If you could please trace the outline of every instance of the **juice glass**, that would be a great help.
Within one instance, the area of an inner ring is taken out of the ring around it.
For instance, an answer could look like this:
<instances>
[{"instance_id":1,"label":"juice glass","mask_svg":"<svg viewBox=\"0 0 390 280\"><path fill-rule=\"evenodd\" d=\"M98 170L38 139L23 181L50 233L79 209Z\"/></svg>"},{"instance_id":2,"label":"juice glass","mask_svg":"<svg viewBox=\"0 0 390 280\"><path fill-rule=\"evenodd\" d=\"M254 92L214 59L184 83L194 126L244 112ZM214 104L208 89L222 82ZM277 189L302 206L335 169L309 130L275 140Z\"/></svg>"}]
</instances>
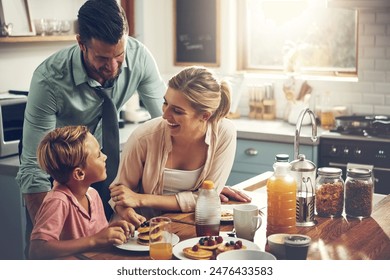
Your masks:
<instances>
[{"instance_id":1,"label":"juice glass","mask_svg":"<svg viewBox=\"0 0 390 280\"><path fill-rule=\"evenodd\" d=\"M172 237L171 220L166 217L155 217L150 220L150 229L149 233L150 239L149 243L150 255L151 259L156 260L170 260L172 257Z\"/></svg>"}]
</instances>

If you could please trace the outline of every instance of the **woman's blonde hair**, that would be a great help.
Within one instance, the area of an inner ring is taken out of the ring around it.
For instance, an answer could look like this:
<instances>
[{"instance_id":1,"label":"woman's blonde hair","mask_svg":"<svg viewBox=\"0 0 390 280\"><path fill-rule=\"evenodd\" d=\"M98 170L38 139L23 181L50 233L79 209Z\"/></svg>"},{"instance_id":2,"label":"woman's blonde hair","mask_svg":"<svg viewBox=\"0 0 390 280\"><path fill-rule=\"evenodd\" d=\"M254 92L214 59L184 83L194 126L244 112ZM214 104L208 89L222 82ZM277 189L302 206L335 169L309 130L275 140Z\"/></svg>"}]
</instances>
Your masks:
<instances>
[{"instance_id":1,"label":"woman's blonde hair","mask_svg":"<svg viewBox=\"0 0 390 280\"><path fill-rule=\"evenodd\" d=\"M62 184L67 183L75 167L84 167L88 155L85 148L85 142L88 132L88 128L85 126L66 126L64 127L58 128L46 134L40 143L37 150L37 157L40 167L46 172L55 180Z\"/></svg>"},{"instance_id":2,"label":"woman's blonde hair","mask_svg":"<svg viewBox=\"0 0 390 280\"><path fill-rule=\"evenodd\" d=\"M190 103L191 105L198 113L211 112L212 114L209 121L214 122L218 122L221 118L226 117L229 112L231 103L230 87L226 81L219 82L212 72L206 68L201 66L191 66L186 68L185 68L180 72L169 80L168 85L170 88L181 91Z\"/></svg>"}]
</instances>

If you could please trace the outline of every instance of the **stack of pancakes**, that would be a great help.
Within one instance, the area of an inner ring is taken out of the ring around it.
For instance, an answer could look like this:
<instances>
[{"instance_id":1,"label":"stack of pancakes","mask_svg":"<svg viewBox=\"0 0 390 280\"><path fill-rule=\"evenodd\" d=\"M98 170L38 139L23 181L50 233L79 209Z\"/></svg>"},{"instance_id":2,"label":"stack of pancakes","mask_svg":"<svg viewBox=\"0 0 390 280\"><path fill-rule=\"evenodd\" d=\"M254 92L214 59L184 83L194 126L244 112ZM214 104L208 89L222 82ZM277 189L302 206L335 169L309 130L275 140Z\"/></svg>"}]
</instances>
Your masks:
<instances>
[{"instance_id":1,"label":"stack of pancakes","mask_svg":"<svg viewBox=\"0 0 390 280\"><path fill-rule=\"evenodd\" d=\"M156 240L161 239L161 237L163 232L162 231L159 227L155 227L152 231L152 233L150 233L151 230L150 226L149 221L144 221L146 222L142 223L138 229L137 228L138 232L137 242L138 244L148 246L149 244L150 239Z\"/></svg>"},{"instance_id":2,"label":"stack of pancakes","mask_svg":"<svg viewBox=\"0 0 390 280\"><path fill-rule=\"evenodd\" d=\"M227 251L232 250L246 249L246 246L243 245L241 240L227 242L223 243L223 238L220 236L210 236L206 237L203 237L199 239L198 243L191 247L187 247L183 249L183 253L186 257L191 259L202 260L215 259L216 255L223 252Z\"/></svg>"}]
</instances>

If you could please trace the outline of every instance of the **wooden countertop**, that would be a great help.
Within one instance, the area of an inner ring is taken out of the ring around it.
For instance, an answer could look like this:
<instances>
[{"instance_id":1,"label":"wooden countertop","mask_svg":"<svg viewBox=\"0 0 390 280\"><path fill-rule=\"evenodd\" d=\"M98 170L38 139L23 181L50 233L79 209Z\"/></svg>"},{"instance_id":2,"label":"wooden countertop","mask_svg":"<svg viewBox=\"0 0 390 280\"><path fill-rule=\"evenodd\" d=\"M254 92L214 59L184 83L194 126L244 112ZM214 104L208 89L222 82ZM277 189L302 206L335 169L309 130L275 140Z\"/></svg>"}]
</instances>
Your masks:
<instances>
[{"instance_id":1,"label":"wooden countertop","mask_svg":"<svg viewBox=\"0 0 390 280\"><path fill-rule=\"evenodd\" d=\"M308 253L307 260L362 260L377 259L386 260L390 259L390 195L387 196L379 195L375 201L379 201L374 207L371 217L363 219L354 219L343 216L339 218L326 218L316 217L317 225L309 227L296 227L296 233L303 234L310 236L312 240ZM150 260L148 252L138 252L122 250L112 246L99 251L89 252L70 257L65 259L122 260L132 259L141 260ZM268 172L255 177L235 186L239 189L244 191L252 197L252 203L257 205L261 208L265 207L266 199L266 189L263 182L273 173ZM170 217L173 221L173 232L178 235L181 241L187 239L196 237L194 222L194 213L172 213L164 215ZM266 210L263 209L265 213L262 226L256 233L254 243L259 246L261 250L269 250L266 241ZM234 225L230 222L221 224L221 231L231 231Z\"/></svg>"}]
</instances>

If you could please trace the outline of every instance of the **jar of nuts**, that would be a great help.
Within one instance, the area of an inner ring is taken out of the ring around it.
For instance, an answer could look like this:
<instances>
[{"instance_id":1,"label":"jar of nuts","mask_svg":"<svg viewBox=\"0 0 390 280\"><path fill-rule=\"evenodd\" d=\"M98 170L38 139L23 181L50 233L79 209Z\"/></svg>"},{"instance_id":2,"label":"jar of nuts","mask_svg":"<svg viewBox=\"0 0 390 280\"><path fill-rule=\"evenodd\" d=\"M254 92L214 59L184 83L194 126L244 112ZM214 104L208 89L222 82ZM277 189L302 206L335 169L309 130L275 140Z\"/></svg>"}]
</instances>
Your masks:
<instances>
[{"instance_id":1,"label":"jar of nuts","mask_svg":"<svg viewBox=\"0 0 390 280\"><path fill-rule=\"evenodd\" d=\"M342 178L342 170L338 168L327 167L323 167L318 169L318 176L316 180L316 197L315 202L317 215L324 217L336 217L341 216L343 212L344 200L344 182Z\"/></svg>"},{"instance_id":2,"label":"jar of nuts","mask_svg":"<svg viewBox=\"0 0 390 280\"><path fill-rule=\"evenodd\" d=\"M369 169L357 168L347 169L347 176L345 184L345 211L347 216L359 218L369 217L372 211L373 201L374 186L372 176L372 171Z\"/></svg>"}]
</instances>

